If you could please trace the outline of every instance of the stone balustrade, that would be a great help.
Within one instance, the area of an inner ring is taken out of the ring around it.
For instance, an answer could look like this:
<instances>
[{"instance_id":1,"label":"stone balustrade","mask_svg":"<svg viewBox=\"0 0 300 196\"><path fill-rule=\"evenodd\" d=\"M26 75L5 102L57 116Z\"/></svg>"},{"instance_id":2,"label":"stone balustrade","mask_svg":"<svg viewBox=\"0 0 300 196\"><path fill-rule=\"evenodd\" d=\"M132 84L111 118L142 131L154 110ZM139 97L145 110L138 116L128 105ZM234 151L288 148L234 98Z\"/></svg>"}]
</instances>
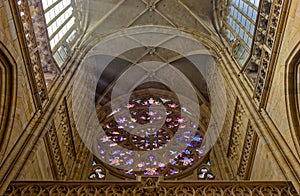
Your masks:
<instances>
[{"instance_id":1,"label":"stone balustrade","mask_svg":"<svg viewBox=\"0 0 300 196\"><path fill-rule=\"evenodd\" d=\"M199 195L203 196L212 195L224 196L229 195L252 195L250 196L259 195L261 196L266 195L279 196L298 195L293 186L290 182L279 182L275 181L271 182L257 181L259 182L251 181L161 181L157 178L143 178L138 181L68 181L19 181L11 182L4 195L112 195L116 196L131 195L139 195L143 196L147 195L151 196L170 195L186 195L188 196Z\"/></svg>"}]
</instances>

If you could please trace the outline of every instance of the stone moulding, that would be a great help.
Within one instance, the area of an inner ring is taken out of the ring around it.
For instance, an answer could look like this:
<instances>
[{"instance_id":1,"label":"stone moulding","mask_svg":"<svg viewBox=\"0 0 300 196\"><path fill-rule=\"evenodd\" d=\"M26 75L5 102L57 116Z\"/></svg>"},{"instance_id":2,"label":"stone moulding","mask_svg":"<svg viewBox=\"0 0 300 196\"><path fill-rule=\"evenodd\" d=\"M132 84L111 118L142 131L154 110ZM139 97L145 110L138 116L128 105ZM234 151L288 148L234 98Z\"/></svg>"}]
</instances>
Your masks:
<instances>
[{"instance_id":1,"label":"stone moulding","mask_svg":"<svg viewBox=\"0 0 300 196\"><path fill-rule=\"evenodd\" d=\"M74 143L72 138L73 138L70 122L69 113L67 109L68 107L66 100L64 99L63 103L60 105L58 109L58 113L60 118L60 123L62 127L62 132L64 148L65 148L67 152L67 156L71 159L75 158L76 156L75 148Z\"/></svg>"},{"instance_id":2,"label":"stone moulding","mask_svg":"<svg viewBox=\"0 0 300 196\"><path fill-rule=\"evenodd\" d=\"M245 111L242 105L238 99L237 102L235 112L235 116L231 134L229 146L228 151L228 157L232 159L236 159L239 157L239 153L240 153L238 149L241 144L240 145L241 139L241 127L243 123L242 120L243 114L244 116Z\"/></svg>"},{"instance_id":3,"label":"stone moulding","mask_svg":"<svg viewBox=\"0 0 300 196\"><path fill-rule=\"evenodd\" d=\"M79 182L71 181L42 181L27 181L12 182L6 191L4 195L21 195L25 194L36 195L94 195L144 195L154 196L165 195L212 195L269 195L278 196L282 195L286 196L291 195L298 195L293 186L290 182L282 182L278 181L268 182L261 181L257 182L245 181L230 181L226 182L216 181L201 182L195 181L159 181L158 178L146 178L139 181L115 181L99 182L83 181Z\"/></svg>"},{"instance_id":4,"label":"stone moulding","mask_svg":"<svg viewBox=\"0 0 300 196\"><path fill-rule=\"evenodd\" d=\"M55 164L56 170L56 174L55 174L58 178L59 179L63 179L66 173L60 148L58 139L56 131L54 124L54 122L52 122L52 125L46 135L47 137L47 142L50 148L51 154L51 159L53 158Z\"/></svg>"},{"instance_id":5,"label":"stone moulding","mask_svg":"<svg viewBox=\"0 0 300 196\"><path fill-rule=\"evenodd\" d=\"M244 143L242 154L239 167L238 170L238 175L240 178L241 179L245 180L250 178L252 163L253 165L253 157L255 153L257 145L258 139L258 137L254 127L253 126L249 121L247 130L245 138Z\"/></svg>"},{"instance_id":6,"label":"stone moulding","mask_svg":"<svg viewBox=\"0 0 300 196\"><path fill-rule=\"evenodd\" d=\"M18 7L19 18L22 24L23 28L24 37L26 41L26 44L30 59L31 68L33 73L39 97L40 106L45 101L48 99L47 89L45 80L39 51L38 44L34 30L31 15L29 3L31 2L25 1L19 1L18 5L17 9Z\"/></svg>"},{"instance_id":7,"label":"stone moulding","mask_svg":"<svg viewBox=\"0 0 300 196\"><path fill-rule=\"evenodd\" d=\"M280 47L280 41L282 34L282 29L284 28L286 15L287 6L290 1L288 0L277 0L271 1L267 0L263 0L261 4L261 10L259 14L257 27L252 50L252 55L250 63L258 66L258 71L256 80L255 84L254 99L257 101L259 108L264 108L266 104L268 89L272 79L272 74L274 71L276 63L278 57L278 53L277 48Z\"/></svg>"}]
</instances>

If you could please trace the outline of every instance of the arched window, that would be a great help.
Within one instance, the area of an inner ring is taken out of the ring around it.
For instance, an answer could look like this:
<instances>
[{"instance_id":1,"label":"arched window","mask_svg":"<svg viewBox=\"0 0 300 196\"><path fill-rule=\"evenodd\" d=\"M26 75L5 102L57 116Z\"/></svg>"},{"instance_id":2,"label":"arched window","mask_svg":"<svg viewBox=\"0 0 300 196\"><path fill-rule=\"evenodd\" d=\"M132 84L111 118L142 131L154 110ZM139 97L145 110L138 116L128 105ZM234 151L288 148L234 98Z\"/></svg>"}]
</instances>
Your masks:
<instances>
[{"instance_id":1,"label":"arched window","mask_svg":"<svg viewBox=\"0 0 300 196\"><path fill-rule=\"evenodd\" d=\"M79 19L79 15L77 9L78 7L75 0L44 0L40 1L32 0L18 0L11 3L18 8L19 16L15 16L22 24L24 33L20 34L19 36L26 40L25 46L22 46L24 52L30 54L26 57L32 66L34 71L34 75L37 85L39 95L42 103L47 99L47 87L51 86L53 80L61 70L60 69L75 46L75 41L79 34L79 29L81 29L80 23L83 18Z\"/></svg>"},{"instance_id":2,"label":"arched window","mask_svg":"<svg viewBox=\"0 0 300 196\"><path fill-rule=\"evenodd\" d=\"M60 67L67 58L68 49L68 45L75 39L76 35L75 22L75 18L73 10L73 6L72 0L42 0L44 12L50 44L53 54L54 58Z\"/></svg>"},{"instance_id":3,"label":"arched window","mask_svg":"<svg viewBox=\"0 0 300 196\"><path fill-rule=\"evenodd\" d=\"M106 175L106 173L104 169L103 169L101 165L98 164L96 160L93 160L91 166L92 164L92 172L89 174L88 179L93 180L104 180Z\"/></svg>"},{"instance_id":4,"label":"arched window","mask_svg":"<svg viewBox=\"0 0 300 196\"><path fill-rule=\"evenodd\" d=\"M213 180L215 179L215 175L211 172L210 165L211 167L211 161L208 159L206 163L207 164L203 164L198 171L197 175L199 180Z\"/></svg>"},{"instance_id":5,"label":"arched window","mask_svg":"<svg viewBox=\"0 0 300 196\"><path fill-rule=\"evenodd\" d=\"M257 19L258 11L260 0L228 0L228 8L227 17L224 23L226 30L226 37L230 43L233 49L234 56L240 65L244 65L246 61L249 56L251 50L255 29Z\"/></svg>"},{"instance_id":6,"label":"arched window","mask_svg":"<svg viewBox=\"0 0 300 196\"><path fill-rule=\"evenodd\" d=\"M131 178L139 175L154 176L161 175L170 178L178 176L189 168L196 165L201 162L204 156L204 148L202 144L205 132L199 127L199 121L193 118L194 115L187 106L179 105L177 101L168 97L151 97L139 95L139 98L130 100L129 104L121 105L116 109L108 112L106 118L101 122L105 135L99 138L98 143L99 157L104 160L105 159L109 160L109 164L114 167L123 167L128 169L118 169L121 175ZM161 156L156 153L151 154L143 157L135 157L135 151L148 151L162 149L172 138L182 144L185 144L185 148L178 150L176 146ZM167 110L158 111L147 108L162 106ZM116 145L122 146L126 150L121 152L119 149L111 150ZM155 127L162 119L165 124L160 128ZM163 162L162 156L168 157L168 161ZM141 129L139 125L147 124L146 128ZM186 113L186 117L181 117L181 111ZM182 134L176 134L178 129L182 129ZM127 109L129 109L131 116L126 116ZM195 134L192 130L197 130ZM111 149L108 154L107 149Z\"/></svg>"},{"instance_id":7,"label":"arched window","mask_svg":"<svg viewBox=\"0 0 300 196\"><path fill-rule=\"evenodd\" d=\"M290 0L281 0L277 1L263 0L227 0L223 1L219 0L217 3L218 12L216 12L216 18L221 19L216 21L217 27L219 24L220 32L225 39L229 42L231 50L233 56L241 66L241 73L245 74L255 89L254 92L254 97L260 105L259 107L264 107L266 104L267 94L268 82L270 81L275 65L271 62L276 62L278 46L280 47L282 36L280 32L284 27L286 23L286 19L287 11Z\"/></svg>"}]
</instances>

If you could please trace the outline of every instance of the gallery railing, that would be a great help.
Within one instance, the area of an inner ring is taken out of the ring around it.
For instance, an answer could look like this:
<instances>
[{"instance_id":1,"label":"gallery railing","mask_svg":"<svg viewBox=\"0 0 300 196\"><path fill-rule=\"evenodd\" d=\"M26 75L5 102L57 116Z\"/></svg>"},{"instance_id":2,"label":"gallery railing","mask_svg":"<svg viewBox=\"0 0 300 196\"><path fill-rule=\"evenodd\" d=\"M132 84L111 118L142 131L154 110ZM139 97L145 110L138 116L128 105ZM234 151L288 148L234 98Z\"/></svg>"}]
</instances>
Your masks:
<instances>
[{"instance_id":1,"label":"gallery railing","mask_svg":"<svg viewBox=\"0 0 300 196\"><path fill-rule=\"evenodd\" d=\"M151 196L158 195L182 195L193 196L199 195L203 196L212 195L224 196L231 195L266 195L279 196L298 195L291 182L281 182L273 181L269 182L261 181L256 182L254 181L180 181L161 181L157 178L146 178L139 181L69 181L18 181L12 182L6 190L5 195L114 195L118 196L129 195L140 195L142 196L147 195Z\"/></svg>"}]
</instances>

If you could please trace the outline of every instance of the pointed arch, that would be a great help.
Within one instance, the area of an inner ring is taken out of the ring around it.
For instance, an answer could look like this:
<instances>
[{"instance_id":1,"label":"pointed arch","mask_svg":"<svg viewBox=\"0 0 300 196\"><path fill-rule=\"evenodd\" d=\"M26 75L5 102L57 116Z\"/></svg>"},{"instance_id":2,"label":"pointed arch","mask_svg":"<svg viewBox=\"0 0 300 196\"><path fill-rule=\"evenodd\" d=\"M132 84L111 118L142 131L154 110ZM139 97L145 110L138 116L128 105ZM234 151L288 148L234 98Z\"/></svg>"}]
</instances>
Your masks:
<instances>
[{"instance_id":1,"label":"pointed arch","mask_svg":"<svg viewBox=\"0 0 300 196\"><path fill-rule=\"evenodd\" d=\"M8 144L14 119L15 108L16 102L16 88L17 84L16 67L17 69L16 63L13 57L9 51L1 41L0 44L0 161L2 160Z\"/></svg>"},{"instance_id":2,"label":"pointed arch","mask_svg":"<svg viewBox=\"0 0 300 196\"><path fill-rule=\"evenodd\" d=\"M300 155L300 93L300 41L292 51L286 62L285 84L286 98L286 105L288 117L289 119L289 123L295 147L296 147L298 155Z\"/></svg>"}]
</instances>

